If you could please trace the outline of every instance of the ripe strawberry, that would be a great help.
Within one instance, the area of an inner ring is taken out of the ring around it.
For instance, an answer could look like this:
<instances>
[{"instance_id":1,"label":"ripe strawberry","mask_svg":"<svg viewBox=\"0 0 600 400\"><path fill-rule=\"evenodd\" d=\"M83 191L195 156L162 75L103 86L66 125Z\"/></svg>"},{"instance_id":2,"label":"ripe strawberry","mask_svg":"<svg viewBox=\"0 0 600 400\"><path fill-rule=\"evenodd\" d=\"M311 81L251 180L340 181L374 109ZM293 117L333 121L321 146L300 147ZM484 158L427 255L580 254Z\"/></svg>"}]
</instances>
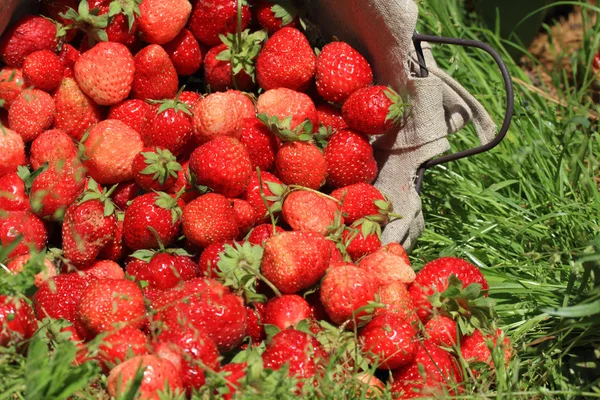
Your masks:
<instances>
[{"instance_id":1,"label":"ripe strawberry","mask_svg":"<svg viewBox=\"0 0 600 400\"><path fill-rule=\"evenodd\" d=\"M8 258L30 253L30 246L36 251L40 251L47 245L48 235L47 229L43 222L36 216L28 211L9 211L0 216L0 241L3 246L7 246L13 242L19 235L23 235L22 241L8 254Z\"/></svg>"},{"instance_id":2,"label":"ripe strawberry","mask_svg":"<svg viewBox=\"0 0 600 400\"><path fill-rule=\"evenodd\" d=\"M350 323L349 327L364 325L363 317L368 315L372 312L366 309L358 311L361 308L368 306L369 302L374 302L377 288L377 281L365 271L351 264L344 263L337 265L332 265L327 271L320 287L320 300L324 308L328 315L334 323L340 325L349 320L355 321Z\"/></svg>"},{"instance_id":3,"label":"ripe strawberry","mask_svg":"<svg viewBox=\"0 0 600 400\"><path fill-rule=\"evenodd\" d=\"M77 198L83 192L85 183L85 170L77 160L63 162L60 160L46 170L42 172L33 180L29 197L32 211L39 216L47 219L56 220L62 219L65 211Z\"/></svg>"},{"instance_id":4,"label":"ripe strawberry","mask_svg":"<svg viewBox=\"0 0 600 400\"><path fill-rule=\"evenodd\" d=\"M275 160L275 155L279 147L278 140L258 118L254 117L244 119L242 133L240 137L240 141L248 151L252 165L253 172L257 167L264 171L268 171L273 168Z\"/></svg>"},{"instance_id":5,"label":"ripe strawberry","mask_svg":"<svg viewBox=\"0 0 600 400\"><path fill-rule=\"evenodd\" d=\"M379 284L382 285L397 281L404 283L412 283L415 279L415 273L403 257L398 255L394 250L390 251L387 245L368 255L361 260L359 267L364 269L378 280Z\"/></svg>"},{"instance_id":6,"label":"ripe strawberry","mask_svg":"<svg viewBox=\"0 0 600 400\"><path fill-rule=\"evenodd\" d=\"M317 90L320 96L328 101L338 103L344 103L349 96L357 90L370 85L373 80L373 74L370 66L366 59L357 51L348 44L344 42L332 42L324 46L316 61L316 69L315 78Z\"/></svg>"},{"instance_id":7,"label":"ripe strawberry","mask_svg":"<svg viewBox=\"0 0 600 400\"><path fill-rule=\"evenodd\" d=\"M375 310L375 315L390 313L395 314L402 318L413 321L416 318L414 305L408 292L407 285L399 281L395 281L381 285L377 293L379 303L385 305L385 308L379 308Z\"/></svg>"},{"instance_id":8,"label":"ripe strawberry","mask_svg":"<svg viewBox=\"0 0 600 400\"><path fill-rule=\"evenodd\" d=\"M43 266L41 272L37 273L34 278L34 283L36 287L40 287L49 279L57 275L57 271L55 266L48 258L44 257L43 262ZM31 254L24 254L11 259L6 263L6 268L10 271L15 274L22 272L25 267L28 263L31 258ZM32 261L37 263L40 259Z\"/></svg>"},{"instance_id":9,"label":"ripe strawberry","mask_svg":"<svg viewBox=\"0 0 600 400\"><path fill-rule=\"evenodd\" d=\"M257 80L259 85L265 90L280 88L287 88L302 92L307 90L315 73L316 65L316 57L307 39L299 30L289 27L285 27L274 33L267 41L257 59L256 64Z\"/></svg>"},{"instance_id":10,"label":"ripe strawberry","mask_svg":"<svg viewBox=\"0 0 600 400\"><path fill-rule=\"evenodd\" d=\"M187 239L195 245L204 248L213 243L236 239L239 233L239 229L233 208L227 198L222 195L213 193L209 193L199 197L191 202L185 207L182 219L183 231Z\"/></svg>"},{"instance_id":11,"label":"ripe strawberry","mask_svg":"<svg viewBox=\"0 0 600 400\"><path fill-rule=\"evenodd\" d=\"M19 343L31 337L37 329L37 322L31 306L25 300L7 296L0 295L0 347L6 347L11 344Z\"/></svg>"},{"instance_id":12,"label":"ripe strawberry","mask_svg":"<svg viewBox=\"0 0 600 400\"><path fill-rule=\"evenodd\" d=\"M316 232L325 235L335 227L343 225L344 221L339 212L339 206L336 201L324 196L311 191L299 190L291 193L287 196L283 204L282 214L285 221L294 231L305 231Z\"/></svg>"},{"instance_id":13,"label":"ripe strawberry","mask_svg":"<svg viewBox=\"0 0 600 400\"><path fill-rule=\"evenodd\" d=\"M348 98L343 105L342 112L344 120L349 127L368 135L378 135L383 134L398 126L404 116L405 108L407 105L402 102L402 98L392 89L386 86L369 86L354 91Z\"/></svg>"},{"instance_id":14,"label":"ripe strawberry","mask_svg":"<svg viewBox=\"0 0 600 400\"><path fill-rule=\"evenodd\" d=\"M257 344L261 342L266 339L266 333L264 327L264 323L265 303L255 302L250 306L246 306L247 315L246 336L250 339L252 344Z\"/></svg>"},{"instance_id":15,"label":"ripe strawberry","mask_svg":"<svg viewBox=\"0 0 600 400\"><path fill-rule=\"evenodd\" d=\"M272 236L276 234L285 231L281 227L277 226L273 227L273 225L269 224L262 224L255 227L251 232L247 239L251 244L255 245L264 246L265 242Z\"/></svg>"},{"instance_id":16,"label":"ripe strawberry","mask_svg":"<svg viewBox=\"0 0 600 400\"><path fill-rule=\"evenodd\" d=\"M261 273L283 293L290 294L310 287L315 284L323 277L328 266L331 255L331 250L325 238L321 235L295 231L296 232L284 232L274 235L266 241L261 267Z\"/></svg>"},{"instance_id":17,"label":"ripe strawberry","mask_svg":"<svg viewBox=\"0 0 600 400\"><path fill-rule=\"evenodd\" d=\"M155 253L149 257L144 257L144 260L149 259L146 264L139 267L136 272L127 272L139 281L147 281L148 287L163 290L169 289L176 286L181 282L190 280L198 276L198 265L188 256L177 254L177 251L160 251ZM132 256L136 258L136 253Z\"/></svg>"},{"instance_id":18,"label":"ripe strawberry","mask_svg":"<svg viewBox=\"0 0 600 400\"><path fill-rule=\"evenodd\" d=\"M267 208L265 205L265 201L274 214L278 214L281 209L285 187L277 177L267 172L261 172L261 179L259 180L257 172L253 172L249 183L243 195L243 198L255 207L259 216L268 218ZM261 192L261 190L265 197L264 201ZM262 185L259 184L262 180Z\"/></svg>"},{"instance_id":19,"label":"ripe strawberry","mask_svg":"<svg viewBox=\"0 0 600 400\"><path fill-rule=\"evenodd\" d=\"M292 4L286 4L285 7L278 4L274 1L258 0L253 8L253 14L261 28L266 30L271 35L285 26L296 28L298 21L298 10L294 8Z\"/></svg>"},{"instance_id":20,"label":"ripe strawberry","mask_svg":"<svg viewBox=\"0 0 600 400\"><path fill-rule=\"evenodd\" d=\"M256 118L256 111L254 102L255 100L254 95L249 94L236 90L229 90L225 93L232 98L233 98L238 107L240 111L240 115L242 119L251 118Z\"/></svg>"},{"instance_id":21,"label":"ripe strawberry","mask_svg":"<svg viewBox=\"0 0 600 400\"><path fill-rule=\"evenodd\" d=\"M136 329L143 327L145 316L144 298L142 292L134 282L127 280L101 279L91 282L83 292L77 308L77 316L87 329L94 333L100 333L126 326Z\"/></svg>"},{"instance_id":22,"label":"ripe strawberry","mask_svg":"<svg viewBox=\"0 0 600 400\"><path fill-rule=\"evenodd\" d=\"M102 184L113 184L133 179L133 173L131 167L134 158L143 148L143 144L139 134L134 130L118 120L112 120L108 119L99 123L90 130L88 135L83 142L86 157L84 161L84 165L87 169L90 176L98 182Z\"/></svg>"},{"instance_id":23,"label":"ripe strawberry","mask_svg":"<svg viewBox=\"0 0 600 400\"><path fill-rule=\"evenodd\" d=\"M126 326L110 333L102 338L102 341L98 349L98 358L104 372L107 372L115 366L125 361L134 357L148 354L148 348L147 339L143 332L130 326Z\"/></svg>"},{"instance_id":24,"label":"ripe strawberry","mask_svg":"<svg viewBox=\"0 0 600 400\"><path fill-rule=\"evenodd\" d=\"M60 85L64 72L64 67L60 59L54 52L47 50L41 50L29 54L25 59L23 65L23 73L24 83L28 86L33 86L41 90L49 92L55 89Z\"/></svg>"},{"instance_id":25,"label":"ripe strawberry","mask_svg":"<svg viewBox=\"0 0 600 400\"><path fill-rule=\"evenodd\" d=\"M480 362L488 364L490 368L494 368L494 361L492 357L492 352L488 346L488 342L492 349L499 347L504 358L504 363L507 365L512 357L512 348L510 340L507 335L506 337L500 328L493 334L488 334L484 335L478 328L472 333L474 334L462 338L460 345L461 355L467 363ZM498 343L499 338L502 338L502 342Z\"/></svg>"},{"instance_id":26,"label":"ripe strawberry","mask_svg":"<svg viewBox=\"0 0 600 400\"><path fill-rule=\"evenodd\" d=\"M158 100L172 98L176 95L178 88L178 82L177 73L174 66L165 50L160 46L155 44L151 44L138 52L134 58L135 66L135 70L131 93L131 97L142 100L151 99Z\"/></svg>"},{"instance_id":27,"label":"ripe strawberry","mask_svg":"<svg viewBox=\"0 0 600 400\"><path fill-rule=\"evenodd\" d=\"M217 274L213 271L218 271L217 265L221 258L221 254L225 248L225 244L233 244L233 241L229 240L224 242L216 242L208 246L203 250L201 254L198 262L199 266L200 275L209 278L215 278Z\"/></svg>"},{"instance_id":28,"label":"ripe strawberry","mask_svg":"<svg viewBox=\"0 0 600 400\"><path fill-rule=\"evenodd\" d=\"M41 167L44 163L48 163L49 166L64 163L68 164L74 162L77 155L77 149L70 136L60 129L54 129L41 132L33 141L30 148L30 162L33 169L35 170Z\"/></svg>"},{"instance_id":29,"label":"ripe strawberry","mask_svg":"<svg viewBox=\"0 0 600 400\"><path fill-rule=\"evenodd\" d=\"M7 211L25 211L29 209L29 200L27 195L25 192L25 185L23 181L17 173L10 173L0 177L0 210Z\"/></svg>"},{"instance_id":30,"label":"ripe strawberry","mask_svg":"<svg viewBox=\"0 0 600 400\"><path fill-rule=\"evenodd\" d=\"M77 61L81 55L79 51L69 44L65 43L58 54L58 56L64 69L63 72L63 76L71 78L74 76L74 66Z\"/></svg>"},{"instance_id":31,"label":"ripe strawberry","mask_svg":"<svg viewBox=\"0 0 600 400\"><path fill-rule=\"evenodd\" d=\"M247 361L242 363L231 363L224 366L219 370L226 373L225 379L227 380L227 387L230 392L223 394L223 400L232 400L238 391L239 387L243 384L242 380L246 375L248 367Z\"/></svg>"},{"instance_id":32,"label":"ripe strawberry","mask_svg":"<svg viewBox=\"0 0 600 400\"><path fill-rule=\"evenodd\" d=\"M364 219L360 219L344 230L342 234L342 238L345 249L352 260L357 261L363 257L376 251L381 248L381 229L377 223Z\"/></svg>"},{"instance_id":33,"label":"ripe strawberry","mask_svg":"<svg viewBox=\"0 0 600 400\"><path fill-rule=\"evenodd\" d=\"M320 149L314 144L309 142L294 141L292 142L286 142L279 150L276 155L275 163L278 177L286 184L291 185L298 185L313 189L319 189L325 182L327 174L327 167L325 159Z\"/></svg>"},{"instance_id":34,"label":"ripe strawberry","mask_svg":"<svg viewBox=\"0 0 600 400\"><path fill-rule=\"evenodd\" d=\"M146 191L163 191L168 189L175 184L178 174L181 169L181 166L171 152L158 147L146 147L143 151L137 154L133 160L132 165L133 177L138 186Z\"/></svg>"},{"instance_id":35,"label":"ripe strawberry","mask_svg":"<svg viewBox=\"0 0 600 400\"><path fill-rule=\"evenodd\" d=\"M335 132L336 131L344 129L348 129L348 127L344 121L340 109L328 103L324 103L316 106L317 112L318 120L320 124L328 128Z\"/></svg>"},{"instance_id":36,"label":"ripe strawberry","mask_svg":"<svg viewBox=\"0 0 600 400\"><path fill-rule=\"evenodd\" d=\"M419 346L417 336L417 331L403 318L395 314L385 314L374 317L360 333L359 337L363 350L367 356L378 368L387 369L395 369L408 364L414 360Z\"/></svg>"},{"instance_id":37,"label":"ripe strawberry","mask_svg":"<svg viewBox=\"0 0 600 400\"><path fill-rule=\"evenodd\" d=\"M192 8L190 3L185 0L144 0L140 5L140 15L138 18L138 28L140 32L142 40L148 43L159 44L164 44L174 39L183 29L190 15Z\"/></svg>"},{"instance_id":38,"label":"ripe strawberry","mask_svg":"<svg viewBox=\"0 0 600 400\"><path fill-rule=\"evenodd\" d=\"M241 136L243 124L243 119L235 98L229 94L225 93L212 93L200 101L197 102L193 110L194 118L194 136L197 144L202 144L208 142L213 139L220 136L229 136L237 139Z\"/></svg>"},{"instance_id":39,"label":"ripe strawberry","mask_svg":"<svg viewBox=\"0 0 600 400\"><path fill-rule=\"evenodd\" d=\"M17 167L26 164L24 144L22 137L16 132L10 129L4 127L0 127L0 176L3 176L7 174L17 172Z\"/></svg>"},{"instance_id":40,"label":"ripe strawberry","mask_svg":"<svg viewBox=\"0 0 600 400\"><path fill-rule=\"evenodd\" d=\"M8 67L4 67L0 69L0 106L1 106L8 110L16 97L21 93L24 84L24 80L21 69L10 68Z\"/></svg>"},{"instance_id":41,"label":"ripe strawberry","mask_svg":"<svg viewBox=\"0 0 600 400\"><path fill-rule=\"evenodd\" d=\"M219 0L213 1L199 0L194 5L189 23L189 28L198 41L208 46L214 46L220 43L219 35L224 35L237 32L238 28L238 8L237 1L233 0ZM247 4L243 4L241 15L241 31L246 29L250 20L250 12Z\"/></svg>"},{"instance_id":42,"label":"ripe strawberry","mask_svg":"<svg viewBox=\"0 0 600 400\"><path fill-rule=\"evenodd\" d=\"M112 369L108 377L108 382L107 389L110 395L114 397L118 397L126 391L126 388L130 387L138 371L143 370L143 378L139 390L140 398L145 399L159 399L159 393L167 389L174 395L183 393L183 386L178 373L174 365L168 360L152 355L141 355L128 360Z\"/></svg>"},{"instance_id":43,"label":"ripe strawberry","mask_svg":"<svg viewBox=\"0 0 600 400\"><path fill-rule=\"evenodd\" d=\"M244 192L251 178L252 170L252 166L248 152L239 140L225 136L217 137L197 148L190 157L190 171L194 176L197 184L211 188L217 193L221 194L227 197L235 197Z\"/></svg>"},{"instance_id":44,"label":"ripe strawberry","mask_svg":"<svg viewBox=\"0 0 600 400\"><path fill-rule=\"evenodd\" d=\"M101 42L81 55L74 66L74 73L75 79L83 92L99 105L112 105L120 102L127 98L131 90L134 79L134 59L126 45L114 42Z\"/></svg>"},{"instance_id":45,"label":"ripe strawberry","mask_svg":"<svg viewBox=\"0 0 600 400\"><path fill-rule=\"evenodd\" d=\"M328 169L328 184L334 188L338 188L362 182L370 183L374 180L377 174L377 164L373 155L373 150L366 138L357 132L348 129L339 131L331 136L324 153Z\"/></svg>"},{"instance_id":46,"label":"ripe strawberry","mask_svg":"<svg viewBox=\"0 0 600 400\"><path fill-rule=\"evenodd\" d=\"M289 128L294 130L301 124L307 120L311 123L313 128L318 127L318 119L316 109L312 100L308 95L286 88L277 88L265 92L260 95L257 102L257 112L260 114L267 114L270 118L276 117L281 121L288 117L292 117Z\"/></svg>"},{"instance_id":47,"label":"ripe strawberry","mask_svg":"<svg viewBox=\"0 0 600 400\"><path fill-rule=\"evenodd\" d=\"M40 16L26 15L11 26L8 30L4 32L0 39L0 58L4 64L10 67L21 67L26 57L33 52L39 50L55 50L57 43L55 24L49 20Z\"/></svg>"},{"instance_id":48,"label":"ripe strawberry","mask_svg":"<svg viewBox=\"0 0 600 400\"><path fill-rule=\"evenodd\" d=\"M103 118L103 109L83 93L73 78L63 78L62 82L54 94L54 98L56 109L54 128L63 130L75 140L80 141L86 130L95 125Z\"/></svg>"},{"instance_id":49,"label":"ripe strawberry","mask_svg":"<svg viewBox=\"0 0 600 400\"><path fill-rule=\"evenodd\" d=\"M190 184L189 160L181 163L182 169L178 173L177 179L175 183L167 192L173 194L179 193L183 189L183 193L180 198L187 204L201 195L201 192L195 187Z\"/></svg>"},{"instance_id":50,"label":"ripe strawberry","mask_svg":"<svg viewBox=\"0 0 600 400\"><path fill-rule=\"evenodd\" d=\"M235 199L230 199L234 212L236 216L236 220L239 228L239 237L245 236L254 226L260 217L257 213L255 208L247 201L240 199L233 198Z\"/></svg>"},{"instance_id":51,"label":"ripe strawberry","mask_svg":"<svg viewBox=\"0 0 600 400\"><path fill-rule=\"evenodd\" d=\"M149 104L142 100L138 99L129 99L114 105L110 108L107 119L114 119L122 121L125 124L139 133L142 131L142 124L147 112L151 107Z\"/></svg>"},{"instance_id":52,"label":"ripe strawberry","mask_svg":"<svg viewBox=\"0 0 600 400\"><path fill-rule=\"evenodd\" d=\"M116 206L121 210L124 211L128 208L130 202L131 202L139 195L143 194L143 190L133 181L126 181L118 184L112 193L111 197Z\"/></svg>"},{"instance_id":53,"label":"ripe strawberry","mask_svg":"<svg viewBox=\"0 0 600 400\"><path fill-rule=\"evenodd\" d=\"M54 122L56 111L54 100L48 93L37 89L29 89L24 91L14 99L8 113L9 128L20 134L25 143L31 142L43 131L51 128Z\"/></svg>"},{"instance_id":54,"label":"ripe strawberry","mask_svg":"<svg viewBox=\"0 0 600 400\"><path fill-rule=\"evenodd\" d=\"M450 318L440 315L435 316L426 323L424 328L430 342L436 345L451 347L457 343L457 327L455 322Z\"/></svg>"},{"instance_id":55,"label":"ripe strawberry","mask_svg":"<svg viewBox=\"0 0 600 400\"><path fill-rule=\"evenodd\" d=\"M141 126L141 136L146 146L157 146L170 151L173 155L178 156L182 154L186 149L192 137L194 128L192 114L187 105L181 102L177 96L175 99L167 99L159 101L153 101L153 106L148 109Z\"/></svg>"},{"instance_id":56,"label":"ripe strawberry","mask_svg":"<svg viewBox=\"0 0 600 400\"><path fill-rule=\"evenodd\" d=\"M127 249L124 243L123 234L123 221L124 213L117 211L117 221L113 235L107 244L103 247L98 256L98 258L102 259L109 260L116 262L120 261L124 256Z\"/></svg>"},{"instance_id":57,"label":"ripe strawberry","mask_svg":"<svg viewBox=\"0 0 600 400\"><path fill-rule=\"evenodd\" d=\"M144 249L158 248L160 243L167 248L178 236L180 229L182 212L181 209L181 201L163 192L152 192L136 197L125 212L123 227L123 235L126 245L133 250Z\"/></svg>"},{"instance_id":58,"label":"ripe strawberry","mask_svg":"<svg viewBox=\"0 0 600 400\"><path fill-rule=\"evenodd\" d=\"M89 268L85 270L85 274L89 276L93 277L97 279L125 279L125 274L122 268L116 262L109 260L101 260L93 263Z\"/></svg>"},{"instance_id":59,"label":"ripe strawberry","mask_svg":"<svg viewBox=\"0 0 600 400\"><path fill-rule=\"evenodd\" d=\"M162 46L169 56L173 64L178 75L183 76L188 76L193 74L200 69L204 57L202 49L190 31L186 29L182 29L176 37Z\"/></svg>"},{"instance_id":60,"label":"ripe strawberry","mask_svg":"<svg viewBox=\"0 0 600 400\"><path fill-rule=\"evenodd\" d=\"M420 270L409 289L409 291L420 318L424 323L429 317L433 308L428 297L437 292L443 292L448 286L448 280L451 275L455 275L462 283L464 289L470 284L480 284L486 297L489 286L482 273L477 267L462 259L449 257L442 257L427 264Z\"/></svg>"},{"instance_id":61,"label":"ripe strawberry","mask_svg":"<svg viewBox=\"0 0 600 400\"><path fill-rule=\"evenodd\" d=\"M183 90L179 95L179 99L180 101L188 106L190 110L194 109L196 103L202 99L202 95L196 92L188 91Z\"/></svg>"},{"instance_id":62,"label":"ripe strawberry","mask_svg":"<svg viewBox=\"0 0 600 400\"><path fill-rule=\"evenodd\" d=\"M340 201L343 199L342 209L347 223L353 223L358 220L364 218L384 224L388 221L390 212L392 211L392 205L382 193L375 187L367 183L361 182L336 189L330 195Z\"/></svg>"},{"instance_id":63,"label":"ripe strawberry","mask_svg":"<svg viewBox=\"0 0 600 400\"><path fill-rule=\"evenodd\" d=\"M277 326L280 330L284 330L288 328L295 328L298 323L303 320L312 318L312 313L309 304L303 297L293 294L289 294L274 298L267 303L264 312L263 324L267 324Z\"/></svg>"}]
</instances>

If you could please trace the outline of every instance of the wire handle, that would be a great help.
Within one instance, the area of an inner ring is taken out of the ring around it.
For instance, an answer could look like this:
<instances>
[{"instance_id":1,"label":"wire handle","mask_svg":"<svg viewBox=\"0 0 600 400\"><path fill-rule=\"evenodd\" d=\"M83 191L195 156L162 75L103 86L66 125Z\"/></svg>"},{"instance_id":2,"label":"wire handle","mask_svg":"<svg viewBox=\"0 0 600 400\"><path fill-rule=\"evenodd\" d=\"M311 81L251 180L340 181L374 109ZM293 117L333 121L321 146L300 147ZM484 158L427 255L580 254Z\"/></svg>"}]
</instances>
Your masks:
<instances>
[{"instance_id":1,"label":"wire handle","mask_svg":"<svg viewBox=\"0 0 600 400\"><path fill-rule=\"evenodd\" d=\"M473 47L481 49L485 51L492 56L499 68L503 78L506 95L506 104L504 120L497 134L492 141L475 148L464 150L457 153L444 155L437 158L431 159L425 162L418 168L415 186L417 193L420 193L425 171L429 168L448 162L454 161L490 150L499 144L504 138L510 126L514 111L514 93L512 81L506 65L497 51L487 44L479 41L457 38L452 38L415 33L413 36L413 41L417 54L417 60L419 64L421 77L426 77L429 75L422 49L421 42L457 45L465 47Z\"/></svg>"}]
</instances>

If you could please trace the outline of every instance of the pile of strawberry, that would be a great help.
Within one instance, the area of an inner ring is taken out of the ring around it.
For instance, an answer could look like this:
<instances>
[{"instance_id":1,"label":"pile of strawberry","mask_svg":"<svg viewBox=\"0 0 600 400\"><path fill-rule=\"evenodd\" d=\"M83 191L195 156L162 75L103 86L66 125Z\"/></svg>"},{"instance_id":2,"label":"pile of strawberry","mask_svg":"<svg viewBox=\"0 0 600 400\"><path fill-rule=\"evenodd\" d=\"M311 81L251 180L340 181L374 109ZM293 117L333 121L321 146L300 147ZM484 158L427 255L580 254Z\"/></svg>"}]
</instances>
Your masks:
<instances>
[{"instance_id":1,"label":"pile of strawberry","mask_svg":"<svg viewBox=\"0 0 600 400\"><path fill-rule=\"evenodd\" d=\"M6 272L35 275L33 293L0 296L0 345L7 346L33 337L41 320L65 320L63 329L80 348L76 363L98 363L108 376L107 392L116 397L142 371L141 398L157 398L160 391L196 394L221 375L225 383L220 393L226 399L260 385L261 373L246 373L259 365L262 371L285 371L299 393L332 371L340 383L352 378L369 387L369 397L385 386L372 372L390 370L392 393L403 398L460 390L462 381L481 374L469 361L493 368L490 348L499 347L510 358L510 343L492 325L485 278L476 267L461 259L445 258L430 262L416 275L402 246L381 243L381 229L396 216L388 199L372 183L378 171L368 136L385 134L401 123L406 105L393 89L373 84L373 73L367 60L347 43L331 42L315 53L304 32L304 22L288 4L258 0L253 4L231 0L92 0L44 0L41 16L28 15L15 23L0 37L0 92L2 132L0 140L0 232ZM189 90L184 85L204 84L206 95ZM359 351L342 350L347 343L354 343Z\"/></svg>"}]
</instances>

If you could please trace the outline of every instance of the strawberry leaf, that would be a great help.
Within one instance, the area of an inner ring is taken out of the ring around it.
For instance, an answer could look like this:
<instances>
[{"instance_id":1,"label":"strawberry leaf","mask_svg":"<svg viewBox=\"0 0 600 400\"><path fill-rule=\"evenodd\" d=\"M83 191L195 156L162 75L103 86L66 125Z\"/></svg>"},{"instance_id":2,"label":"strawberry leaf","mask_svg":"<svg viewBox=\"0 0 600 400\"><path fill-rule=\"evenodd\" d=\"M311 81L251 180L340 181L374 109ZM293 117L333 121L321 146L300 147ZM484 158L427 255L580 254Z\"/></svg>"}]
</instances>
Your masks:
<instances>
[{"instance_id":1,"label":"strawberry leaf","mask_svg":"<svg viewBox=\"0 0 600 400\"><path fill-rule=\"evenodd\" d=\"M282 0L276 2L271 8L271 10L276 18L281 19L281 27L285 26L291 23L298 15L298 10L291 2L287 1L280 1Z\"/></svg>"}]
</instances>

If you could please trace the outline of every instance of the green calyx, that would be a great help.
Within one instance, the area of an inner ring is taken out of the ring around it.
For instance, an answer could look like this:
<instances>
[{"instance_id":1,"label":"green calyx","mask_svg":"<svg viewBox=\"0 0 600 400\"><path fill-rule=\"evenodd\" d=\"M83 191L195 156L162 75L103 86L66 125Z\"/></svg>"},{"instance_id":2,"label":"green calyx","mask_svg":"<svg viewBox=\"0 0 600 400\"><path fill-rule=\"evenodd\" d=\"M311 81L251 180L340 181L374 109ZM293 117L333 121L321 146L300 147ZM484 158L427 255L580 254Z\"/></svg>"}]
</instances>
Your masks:
<instances>
[{"instance_id":1,"label":"green calyx","mask_svg":"<svg viewBox=\"0 0 600 400\"><path fill-rule=\"evenodd\" d=\"M378 215L370 215L364 218L366 219L375 222L383 226L389 222L398 219L402 218L402 216L398 214L393 213L393 207L391 202L386 197L385 200L377 199L373 201L378 210Z\"/></svg>"},{"instance_id":2,"label":"green calyx","mask_svg":"<svg viewBox=\"0 0 600 400\"><path fill-rule=\"evenodd\" d=\"M370 236L375 235L381 240L381 233L382 233L380 224L367 218L362 218L355 221L351 226L346 228L351 234L347 235L344 241L347 247L360 233L364 239Z\"/></svg>"},{"instance_id":3,"label":"green calyx","mask_svg":"<svg viewBox=\"0 0 600 400\"><path fill-rule=\"evenodd\" d=\"M182 86L179 90L177 94L174 99L167 99L159 100L147 99L146 102L150 104L160 104L160 105L157 111L157 115L161 114L167 110L172 109L176 112L182 112L190 116L194 115L193 114L188 105L180 101L179 98L181 94L184 90L186 86Z\"/></svg>"},{"instance_id":4,"label":"green calyx","mask_svg":"<svg viewBox=\"0 0 600 400\"><path fill-rule=\"evenodd\" d=\"M160 207L166 210L171 210L172 222L174 224L180 219L182 215L182 211L178 204L178 201L184 191L183 187L173 198L170 194L163 192L155 192L156 196L155 204Z\"/></svg>"},{"instance_id":5,"label":"green calyx","mask_svg":"<svg viewBox=\"0 0 600 400\"><path fill-rule=\"evenodd\" d=\"M291 127L292 116L289 116L283 119L280 119L276 116L270 116L266 114L258 114L257 118L270 129L269 130L283 141L293 141L314 142L312 131L313 131L313 124L308 120L304 121L293 129Z\"/></svg>"},{"instance_id":6,"label":"green calyx","mask_svg":"<svg viewBox=\"0 0 600 400\"><path fill-rule=\"evenodd\" d=\"M389 87L383 92L386 96L392 103L389 107L387 116L386 117L386 122L391 120L394 125L399 125L403 118L405 113L406 108L410 106L410 104L404 103L400 95L395 91Z\"/></svg>"},{"instance_id":7,"label":"green calyx","mask_svg":"<svg viewBox=\"0 0 600 400\"><path fill-rule=\"evenodd\" d=\"M142 0L113 0L110 4L108 14L109 18L113 18L115 16L119 14L123 14L127 18L129 31L132 29L135 19L141 15L141 12L139 6Z\"/></svg>"},{"instance_id":8,"label":"green calyx","mask_svg":"<svg viewBox=\"0 0 600 400\"><path fill-rule=\"evenodd\" d=\"M81 204L87 201L98 200L104 204L104 216L109 216L115 213L116 209L115 205L110 197L118 185L113 185L108 191L105 187L101 192L97 183L93 178L89 178L88 187L79 201L78 204Z\"/></svg>"},{"instance_id":9,"label":"green calyx","mask_svg":"<svg viewBox=\"0 0 600 400\"><path fill-rule=\"evenodd\" d=\"M160 250L146 249L141 249L136 251L130 255L130 257L138 259L145 262L149 262L157 253L163 253L180 256L192 257L192 255L183 249L179 248L172 248L164 249L164 245Z\"/></svg>"},{"instance_id":10,"label":"green calyx","mask_svg":"<svg viewBox=\"0 0 600 400\"><path fill-rule=\"evenodd\" d=\"M182 170L181 166L170 151L165 149L157 148L155 152L142 152L144 159L144 161L148 166L141 171L142 174L147 175L153 175L152 179L159 182L163 186L170 177L177 178L178 172Z\"/></svg>"},{"instance_id":11,"label":"green calyx","mask_svg":"<svg viewBox=\"0 0 600 400\"><path fill-rule=\"evenodd\" d=\"M249 29L240 32L224 35L220 34L219 36L222 42L228 47L216 56L217 60L230 62L233 76L239 74L242 70L247 74L255 81L255 61L262 47L263 42L267 39L267 33L261 30L251 33Z\"/></svg>"},{"instance_id":12,"label":"green calyx","mask_svg":"<svg viewBox=\"0 0 600 400\"><path fill-rule=\"evenodd\" d=\"M28 167L24 166L17 166L17 173L18 177L22 180L24 184L25 192L28 196L30 194L32 185L35 178L48 169L49 164L46 162L41 166L37 169L35 171L31 172Z\"/></svg>"}]
</instances>

